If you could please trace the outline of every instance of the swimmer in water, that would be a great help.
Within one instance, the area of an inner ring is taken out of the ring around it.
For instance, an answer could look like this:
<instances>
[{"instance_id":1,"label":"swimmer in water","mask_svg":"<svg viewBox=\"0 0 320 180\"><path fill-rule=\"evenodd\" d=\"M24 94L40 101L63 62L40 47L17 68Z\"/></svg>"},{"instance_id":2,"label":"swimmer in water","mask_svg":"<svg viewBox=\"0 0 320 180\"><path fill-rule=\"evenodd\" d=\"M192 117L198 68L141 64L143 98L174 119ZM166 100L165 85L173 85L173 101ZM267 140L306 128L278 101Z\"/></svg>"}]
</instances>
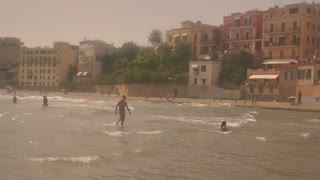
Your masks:
<instances>
[{"instance_id":1,"label":"swimmer in water","mask_svg":"<svg viewBox=\"0 0 320 180\"><path fill-rule=\"evenodd\" d=\"M228 131L227 126L226 128L227 122L226 121L222 121L221 126L221 131L224 132Z\"/></svg>"}]
</instances>

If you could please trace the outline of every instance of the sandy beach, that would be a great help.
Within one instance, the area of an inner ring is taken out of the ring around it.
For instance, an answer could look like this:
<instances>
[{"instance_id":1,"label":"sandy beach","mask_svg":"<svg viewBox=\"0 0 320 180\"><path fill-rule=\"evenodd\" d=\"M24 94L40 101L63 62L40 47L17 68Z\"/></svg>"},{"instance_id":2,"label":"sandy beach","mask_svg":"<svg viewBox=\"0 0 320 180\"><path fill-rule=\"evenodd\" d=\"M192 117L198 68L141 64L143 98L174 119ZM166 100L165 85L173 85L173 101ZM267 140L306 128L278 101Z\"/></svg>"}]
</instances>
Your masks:
<instances>
[{"instance_id":1,"label":"sandy beach","mask_svg":"<svg viewBox=\"0 0 320 180\"><path fill-rule=\"evenodd\" d=\"M304 103L297 105L291 105L286 102L267 102L259 101L255 104L252 104L251 100L248 100L245 102L242 100L233 101L235 100L204 99L186 98L175 98L175 100L171 99L171 97L169 102L165 97L160 98L158 97L148 97L148 99L145 97L134 97L130 96L126 99L130 102L130 100L139 101L162 102L181 103L190 103L213 104L218 104L225 103L229 104L233 106L253 108L262 108L280 110L293 110L297 111L316 112L320 112L320 103L316 102L312 103ZM104 99L106 100L111 99L109 100L119 99L120 101L121 97L120 96L112 95L109 96L105 95L101 95L98 93L73 92L68 92L66 95L62 92L49 92L47 97L57 96L75 98L97 99L98 100ZM36 95L43 96L37 91L23 91L19 90L17 93L18 97L21 96ZM0 92L4 95L7 91L3 88Z\"/></svg>"}]
</instances>

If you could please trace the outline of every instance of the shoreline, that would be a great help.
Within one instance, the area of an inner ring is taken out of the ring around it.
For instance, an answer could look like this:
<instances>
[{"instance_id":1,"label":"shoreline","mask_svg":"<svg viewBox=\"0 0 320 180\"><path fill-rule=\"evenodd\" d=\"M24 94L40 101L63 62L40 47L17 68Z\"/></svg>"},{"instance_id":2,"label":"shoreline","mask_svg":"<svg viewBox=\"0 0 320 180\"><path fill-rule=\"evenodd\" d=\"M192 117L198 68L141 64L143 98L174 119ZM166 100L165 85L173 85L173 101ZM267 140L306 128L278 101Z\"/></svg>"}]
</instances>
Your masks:
<instances>
[{"instance_id":1,"label":"shoreline","mask_svg":"<svg viewBox=\"0 0 320 180\"><path fill-rule=\"evenodd\" d=\"M165 96L160 99L159 97L148 97L148 99L145 97L138 97L128 96L127 99L128 102L133 101L157 102L160 103L192 103L209 104L207 105L216 104L224 104L226 103L232 106L238 107L255 108L259 108L277 110L289 110L293 111L312 112L320 112L320 103L314 102L316 103L304 103L297 105L291 105L285 102L272 102L258 101L255 105L248 99L245 104L243 100L236 100L238 101L230 100L197 99L191 98L175 98L174 101L171 97L168 102ZM108 100L120 100L122 96L113 95L109 96L105 95L101 95L98 93L73 92L68 92L66 95L62 92L49 92L47 96L50 97L55 96L59 96L67 98L83 98L100 100L104 99ZM40 94L39 91L22 91L17 91L17 96L34 95L43 96L43 94ZM1 94L7 94L5 89L0 89Z\"/></svg>"}]
</instances>

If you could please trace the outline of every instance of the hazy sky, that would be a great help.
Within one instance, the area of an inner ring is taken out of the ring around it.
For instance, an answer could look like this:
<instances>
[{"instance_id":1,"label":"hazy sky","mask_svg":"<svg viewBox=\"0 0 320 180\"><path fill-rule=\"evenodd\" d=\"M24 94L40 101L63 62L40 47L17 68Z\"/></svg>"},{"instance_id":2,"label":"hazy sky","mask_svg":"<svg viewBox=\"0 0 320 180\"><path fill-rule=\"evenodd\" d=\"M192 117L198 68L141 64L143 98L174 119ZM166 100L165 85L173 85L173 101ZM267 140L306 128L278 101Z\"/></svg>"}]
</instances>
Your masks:
<instances>
[{"instance_id":1,"label":"hazy sky","mask_svg":"<svg viewBox=\"0 0 320 180\"><path fill-rule=\"evenodd\" d=\"M76 45L86 37L88 39L98 39L106 41L108 43L113 43L117 46L121 46L123 42L133 41L141 45L148 45L147 38L152 29L160 29L164 34L165 30L179 27L181 21L188 20L194 21L199 20L206 24L218 25L222 24L223 16L228 15L234 12L243 12L255 8L264 10L271 6L277 4L281 5L298 2L303 2L303 0L0 0L0 37L18 37L28 46L32 47L37 46L52 46L53 41L64 41ZM312 0L306 0L306 2L312 2Z\"/></svg>"}]
</instances>

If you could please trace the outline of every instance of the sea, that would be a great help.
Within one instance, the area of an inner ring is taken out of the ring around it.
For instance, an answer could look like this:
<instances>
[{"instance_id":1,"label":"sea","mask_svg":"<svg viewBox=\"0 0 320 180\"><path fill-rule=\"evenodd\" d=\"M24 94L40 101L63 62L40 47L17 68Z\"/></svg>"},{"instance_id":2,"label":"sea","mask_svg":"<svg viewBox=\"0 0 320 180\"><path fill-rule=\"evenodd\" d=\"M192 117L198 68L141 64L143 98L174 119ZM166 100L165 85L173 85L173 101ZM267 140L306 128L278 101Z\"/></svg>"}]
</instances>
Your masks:
<instances>
[{"instance_id":1,"label":"sea","mask_svg":"<svg viewBox=\"0 0 320 180\"><path fill-rule=\"evenodd\" d=\"M0 180L7 180L180 180L320 180L320 112L304 112L255 108L235 107L227 103L204 104L190 103L151 102L132 100L128 97L127 101L132 114L127 113L124 127L114 125L118 118L115 114L115 107L120 98L74 98L66 96L56 96L48 95L49 107L42 107L42 95L18 94L18 104L13 104L12 100L13 96L2 93L0 97ZM227 121L228 132L220 132L220 125L222 121Z\"/></svg>"}]
</instances>

